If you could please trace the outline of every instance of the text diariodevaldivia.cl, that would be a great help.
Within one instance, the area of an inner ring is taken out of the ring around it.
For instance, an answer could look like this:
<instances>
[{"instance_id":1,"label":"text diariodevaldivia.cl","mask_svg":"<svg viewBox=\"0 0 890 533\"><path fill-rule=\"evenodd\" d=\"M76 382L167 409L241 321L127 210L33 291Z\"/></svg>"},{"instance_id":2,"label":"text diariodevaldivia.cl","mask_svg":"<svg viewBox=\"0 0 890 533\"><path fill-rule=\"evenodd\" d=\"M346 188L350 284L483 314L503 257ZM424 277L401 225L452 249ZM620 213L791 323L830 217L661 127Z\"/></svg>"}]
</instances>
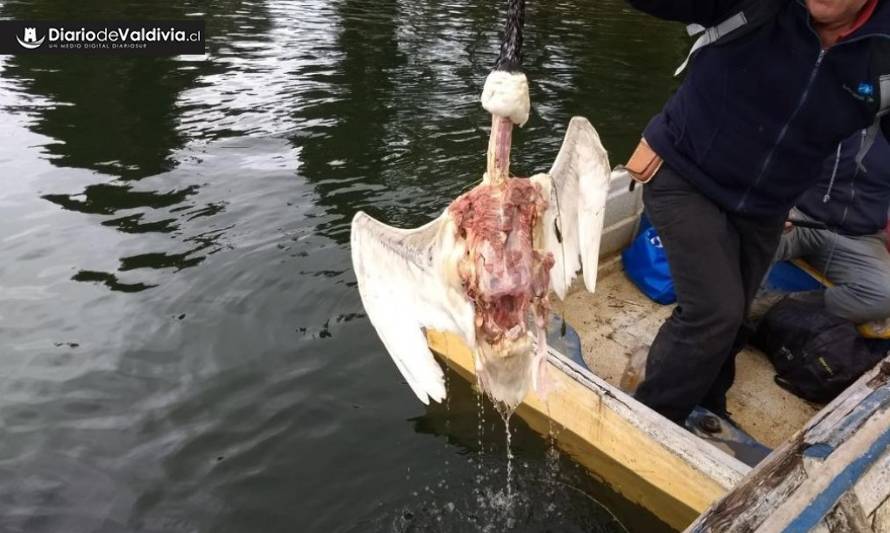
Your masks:
<instances>
[{"instance_id":1,"label":"text diariodevaldivia.cl","mask_svg":"<svg viewBox=\"0 0 890 533\"><path fill-rule=\"evenodd\" d=\"M166 29L156 28L140 28L136 29L124 28L105 28L98 30L87 30L83 28L75 30L51 27L48 31L47 36L50 42L148 42L196 42L201 40L201 31L189 32L172 28Z\"/></svg>"}]
</instances>

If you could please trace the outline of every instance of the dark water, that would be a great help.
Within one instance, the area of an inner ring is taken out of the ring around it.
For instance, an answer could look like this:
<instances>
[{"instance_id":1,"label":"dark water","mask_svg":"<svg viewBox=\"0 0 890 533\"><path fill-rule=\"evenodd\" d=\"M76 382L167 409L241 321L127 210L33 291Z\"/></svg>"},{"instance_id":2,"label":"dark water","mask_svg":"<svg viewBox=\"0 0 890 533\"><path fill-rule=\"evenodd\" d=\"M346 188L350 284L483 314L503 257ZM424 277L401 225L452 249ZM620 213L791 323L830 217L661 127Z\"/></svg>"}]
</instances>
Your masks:
<instances>
[{"instance_id":1,"label":"dark water","mask_svg":"<svg viewBox=\"0 0 890 533\"><path fill-rule=\"evenodd\" d=\"M514 496L511 507L504 502L506 455L503 423L490 409L480 427L476 394L452 375L449 405L424 408L405 387L362 312L348 258L348 223L359 208L394 224L416 226L432 217L482 174L488 119L476 101L495 54L502 2L400 0L156 2L34 0L0 3L0 17L7 19L207 19L208 59L0 56L0 296L0 531L55 532L117 531L226 532L503 531L635 531L656 531L663 526L549 448L548 442L514 420ZM686 49L682 31L633 14L618 0L529 2L526 65L532 83L533 117L516 141L514 170L522 174L549 168L569 116L583 113L597 126L616 162L626 156L644 124L674 87L669 75Z\"/></svg>"}]
</instances>

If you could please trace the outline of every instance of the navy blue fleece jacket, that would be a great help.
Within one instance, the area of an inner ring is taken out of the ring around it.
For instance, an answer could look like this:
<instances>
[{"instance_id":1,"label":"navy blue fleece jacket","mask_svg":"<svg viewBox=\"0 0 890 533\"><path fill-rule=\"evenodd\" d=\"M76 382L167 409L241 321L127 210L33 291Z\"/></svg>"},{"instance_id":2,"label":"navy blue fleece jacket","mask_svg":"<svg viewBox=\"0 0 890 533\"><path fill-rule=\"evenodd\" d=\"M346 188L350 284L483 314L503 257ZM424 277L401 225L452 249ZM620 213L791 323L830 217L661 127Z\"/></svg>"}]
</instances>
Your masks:
<instances>
[{"instance_id":1,"label":"navy blue fleece jacket","mask_svg":"<svg viewBox=\"0 0 890 533\"><path fill-rule=\"evenodd\" d=\"M648 125L643 135L665 162L698 187L706 195L729 211L752 216L775 216L788 211L798 197L819 178L822 164L843 140L874 123L881 102L867 93L875 88L882 73L874 72L872 57L879 43L890 38L890 0L880 0L870 19L856 31L826 51L811 25L809 12L801 0L785 0L777 16L742 37L723 44L705 47L694 56L683 84ZM661 18L712 26L739 11L739 0L628 0L634 7ZM890 117L883 118L884 136L890 132Z\"/></svg>"}]
</instances>

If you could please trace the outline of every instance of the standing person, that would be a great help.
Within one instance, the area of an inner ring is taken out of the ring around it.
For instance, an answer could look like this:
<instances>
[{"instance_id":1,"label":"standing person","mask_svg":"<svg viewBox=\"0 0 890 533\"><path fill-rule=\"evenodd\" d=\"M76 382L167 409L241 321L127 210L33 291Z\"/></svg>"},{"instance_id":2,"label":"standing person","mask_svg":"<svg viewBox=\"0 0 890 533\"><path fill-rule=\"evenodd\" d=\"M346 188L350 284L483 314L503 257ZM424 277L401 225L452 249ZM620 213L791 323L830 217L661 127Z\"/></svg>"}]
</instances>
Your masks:
<instances>
[{"instance_id":1,"label":"standing person","mask_svg":"<svg viewBox=\"0 0 890 533\"><path fill-rule=\"evenodd\" d=\"M890 132L890 120L877 118L890 99L890 0L763 0L763 4L775 1L769 18L745 29L742 36L698 49L683 84L645 129L643 141L627 167L647 184L643 193L648 215L659 233L669 261L679 304L660 330L650 349L645 378L636 393L636 398L680 425L697 404L726 417L726 394L734 379L734 357L744 344L740 326L777 248L785 219L797 196L814 183L821 165L841 140L866 127L872 141L879 131ZM658 17L713 27L757 3L751 0L628 0L634 7Z\"/></svg>"},{"instance_id":2,"label":"standing person","mask_svg":"<svg viewBox=\"0 0 890 533\"><path fill-rule=\"evenodd\" d=\"M890 208L890 145L884 138L877 138L863 160L865 171L856 163L855 158L868 134L865 129L838 145L835 153L825 162L819 182L800 197L788 218L824 224L827 229L793 226L782 236L776 256L777 260L803 258L835 284L821 295L826 311L856 323L885 321L890 315L890 256L885 229Z\"/></svg>"}]
</instances>

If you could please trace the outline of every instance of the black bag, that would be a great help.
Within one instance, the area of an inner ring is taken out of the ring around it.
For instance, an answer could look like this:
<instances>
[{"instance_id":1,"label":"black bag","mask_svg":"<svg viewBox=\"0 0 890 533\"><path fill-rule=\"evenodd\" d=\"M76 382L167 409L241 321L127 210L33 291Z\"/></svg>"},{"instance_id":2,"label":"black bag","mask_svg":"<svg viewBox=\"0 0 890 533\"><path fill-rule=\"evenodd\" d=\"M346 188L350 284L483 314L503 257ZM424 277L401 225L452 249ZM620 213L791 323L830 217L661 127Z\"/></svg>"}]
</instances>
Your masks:
<instances>
[{"instance_id":1,"label":"black bag","mask_svg":"<svg viewBox=\"0 0 890 533\"><path fill-rule=\"evenodd\" d=\"M796 395L813 402L826 403L830 401L890 353L890 341L881 339L867 339L859 335L854 324L829 313L819 306L786 297L767 312L750 341L752 345L766 353L776 369L775 383Z\"/></svg>"}]
</instances>

